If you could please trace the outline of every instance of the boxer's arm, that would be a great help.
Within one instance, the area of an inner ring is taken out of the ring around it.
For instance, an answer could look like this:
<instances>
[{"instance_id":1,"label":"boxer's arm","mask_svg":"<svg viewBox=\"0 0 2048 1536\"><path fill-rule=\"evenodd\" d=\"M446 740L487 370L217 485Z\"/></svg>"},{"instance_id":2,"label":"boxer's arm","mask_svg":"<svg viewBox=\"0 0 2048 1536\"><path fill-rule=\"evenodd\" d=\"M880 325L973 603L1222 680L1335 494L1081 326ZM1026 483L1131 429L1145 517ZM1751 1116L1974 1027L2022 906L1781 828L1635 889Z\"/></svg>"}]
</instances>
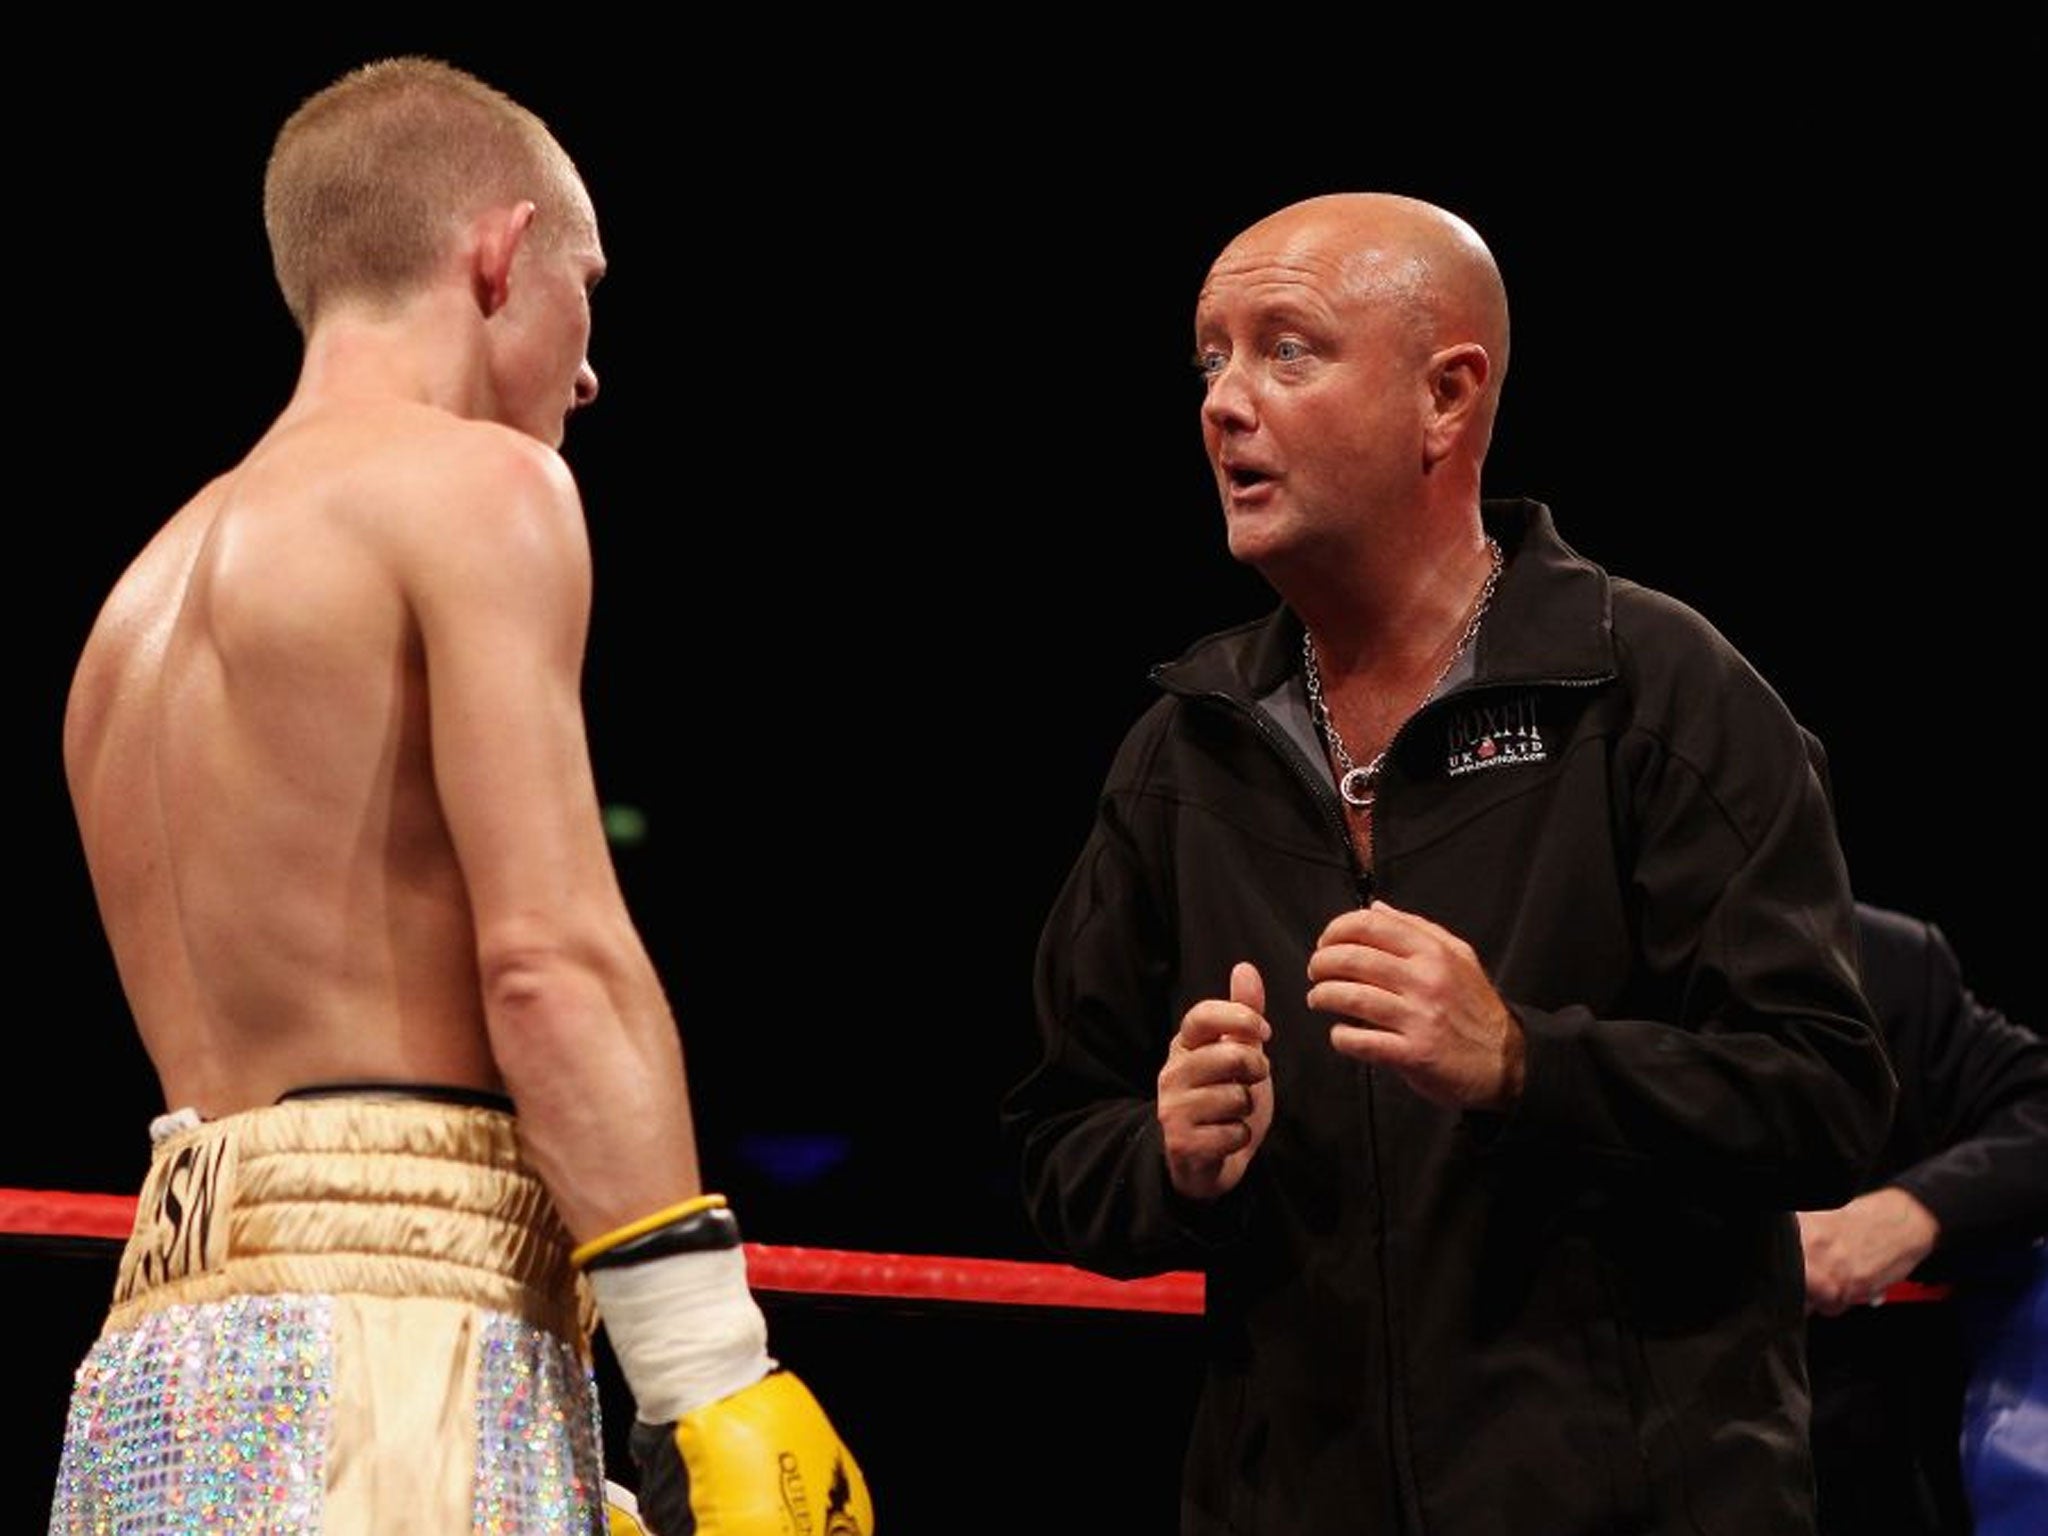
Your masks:
<instances>
[{"instance_id":1,"label":"boxer's arm","mask_svg":"<svg viewBox=\"0 0 2048 1536\"><path fill-rule=\"evenodd\" d=\"M428 436L418 447L412 516L391 519L392 559L419 627L428 684L433 769L440 810L456 853L473 920L477 967L491 1054L518 1109L521 1143L575 1240L581 1241L702 1190L677 1020L624 900L604 825L582 711L581 683L593 585L590 554L578 490L559 455L515 432L467 422Z\"/></svg>"}]
</instances>

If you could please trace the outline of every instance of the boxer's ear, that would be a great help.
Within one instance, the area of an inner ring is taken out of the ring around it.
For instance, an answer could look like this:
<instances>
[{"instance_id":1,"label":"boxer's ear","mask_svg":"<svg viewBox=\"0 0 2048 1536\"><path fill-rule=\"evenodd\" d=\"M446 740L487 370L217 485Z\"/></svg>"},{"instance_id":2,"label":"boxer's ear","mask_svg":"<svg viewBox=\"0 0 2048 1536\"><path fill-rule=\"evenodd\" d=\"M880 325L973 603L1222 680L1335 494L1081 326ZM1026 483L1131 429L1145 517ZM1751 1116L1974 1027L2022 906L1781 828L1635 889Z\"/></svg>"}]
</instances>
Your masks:
<instances>
[{"instance_id":1,"label":"boxer's ear","mask_svg":"<svg viewBox=\"0 0 2048 1536\"><path fill-rule=\"evenodd\" d=\"M487 318L497 313L506 303L514 261L533 223L538 207L531 200L486 210L474 220L469 247L473 287L480 311Z\"/></svg>"}]
</instances>

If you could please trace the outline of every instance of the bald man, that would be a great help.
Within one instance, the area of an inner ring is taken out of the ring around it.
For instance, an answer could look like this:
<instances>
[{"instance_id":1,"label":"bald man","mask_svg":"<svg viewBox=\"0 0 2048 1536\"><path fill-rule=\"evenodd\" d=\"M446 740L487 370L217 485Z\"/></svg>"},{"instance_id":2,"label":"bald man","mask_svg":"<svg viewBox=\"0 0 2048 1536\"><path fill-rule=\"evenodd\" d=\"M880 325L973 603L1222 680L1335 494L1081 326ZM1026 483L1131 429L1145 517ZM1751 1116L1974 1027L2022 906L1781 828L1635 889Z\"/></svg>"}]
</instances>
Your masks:
<instances>
[{"instance_id":1,"label":"bald man","mask_svg":"<svg viewBox=\"0 0 2048 1536\"><path fill-rule=\"evenodd\" d=\"M1841 1203L1883 1140L1896 1088L1858 979L1853 908L1818 751L1767 684L1702 614L1596 566L1563 542L1544 503L1482 497L1482 474L1509 355L1509 310L1500 271L1477 230L1445 208L1369 192L1309 198L1253 224L1217 255L1195 304L1201 427L1231 552L1275 589L1278 606L1201 639L1152 674L1159 693L1115 753L1088 839L1044 926L1034 979L1041 1057L1003 1106L1028 1213L1054 1255L1111 1276L1205 1270L1207 1364L1180 1496L1184 1536L1427 1533L1431 1536L1807 1536L1814 1528L1797 1209Z\"/></svg>"}]
</instances>

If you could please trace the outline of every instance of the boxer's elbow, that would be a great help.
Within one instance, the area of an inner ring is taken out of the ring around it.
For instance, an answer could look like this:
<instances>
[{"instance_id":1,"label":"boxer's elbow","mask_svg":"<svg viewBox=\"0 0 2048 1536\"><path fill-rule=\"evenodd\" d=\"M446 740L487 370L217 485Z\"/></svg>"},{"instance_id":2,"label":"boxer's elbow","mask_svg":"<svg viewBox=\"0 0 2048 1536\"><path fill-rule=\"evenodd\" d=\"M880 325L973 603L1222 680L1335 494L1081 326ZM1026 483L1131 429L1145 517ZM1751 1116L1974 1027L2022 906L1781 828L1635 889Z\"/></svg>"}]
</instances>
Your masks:
<instances>
[{"instance_id":1,"label":"boxer's elbow","mask_svg":"<svg viewBox=\"0 0 2048 1536\"><path fill-rule=\"evenodd\" d=\"M545 929L532 924L506 927L480 941L478 956L479 985L494 1052L509 1081L557 1070L590 1050L593 1043L618 1030L628 1010L624 1002L643 982L644 958L636 943L600 929Z\"/></svg>"}]
</instances>

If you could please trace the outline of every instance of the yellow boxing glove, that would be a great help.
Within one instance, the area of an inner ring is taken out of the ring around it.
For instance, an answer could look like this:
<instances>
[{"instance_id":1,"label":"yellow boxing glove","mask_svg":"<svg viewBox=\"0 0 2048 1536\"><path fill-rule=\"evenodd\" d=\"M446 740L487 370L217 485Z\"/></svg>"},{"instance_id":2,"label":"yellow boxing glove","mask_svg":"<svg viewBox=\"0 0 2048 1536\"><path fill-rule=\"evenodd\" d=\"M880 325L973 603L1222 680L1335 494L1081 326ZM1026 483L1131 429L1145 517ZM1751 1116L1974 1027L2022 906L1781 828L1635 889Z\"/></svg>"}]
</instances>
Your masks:
<instances>
[{"instance_id":1,"label":"yellow boxing glove","mask_svg":"<svg viewBox=\"0 0 2048 1536\"><path fill-rule=\"evenodd\" d=\"M791 1372L778 1369L747 1388L690 1412L669 1425L633 1424L629 1442L643 1470L641 1500L662 1536L687 1531L699 1536L874 1536L873 1504L861 1470L807 1386Z\"/></svg>"},{"instance_id":2,"label":"yellow boxing glove","mask_svg":"<svg viewBox=\"0 0 2048 1536\"><path fill-rule=\"evenodd\" d=\"M653 1536L648 1527L641 1521L637 1500L631 1492L612 1480L606 1479L606 1496L607 1536Z\"/></svg>"},{"instance_id":3,"label":"yellow boxing glove","mask_svg":"<svg viewBox=\"0 0 2048 1536\"><path fill-rule=\"evenodd\" d=\"M588 1277L599 1314L636 1404L628 1445L640 1474L636 1495L638 1523L653 1536L875 1536L872 1499L858 1464L807 1386L766 1354L766 1324L748 1286L738 1228L722 1196L693 1198L577 1248L574 1260ZM614 1513L614 1536L635 1536L632 1526L619 1527Z\"/></svg>"}]
</instances>

